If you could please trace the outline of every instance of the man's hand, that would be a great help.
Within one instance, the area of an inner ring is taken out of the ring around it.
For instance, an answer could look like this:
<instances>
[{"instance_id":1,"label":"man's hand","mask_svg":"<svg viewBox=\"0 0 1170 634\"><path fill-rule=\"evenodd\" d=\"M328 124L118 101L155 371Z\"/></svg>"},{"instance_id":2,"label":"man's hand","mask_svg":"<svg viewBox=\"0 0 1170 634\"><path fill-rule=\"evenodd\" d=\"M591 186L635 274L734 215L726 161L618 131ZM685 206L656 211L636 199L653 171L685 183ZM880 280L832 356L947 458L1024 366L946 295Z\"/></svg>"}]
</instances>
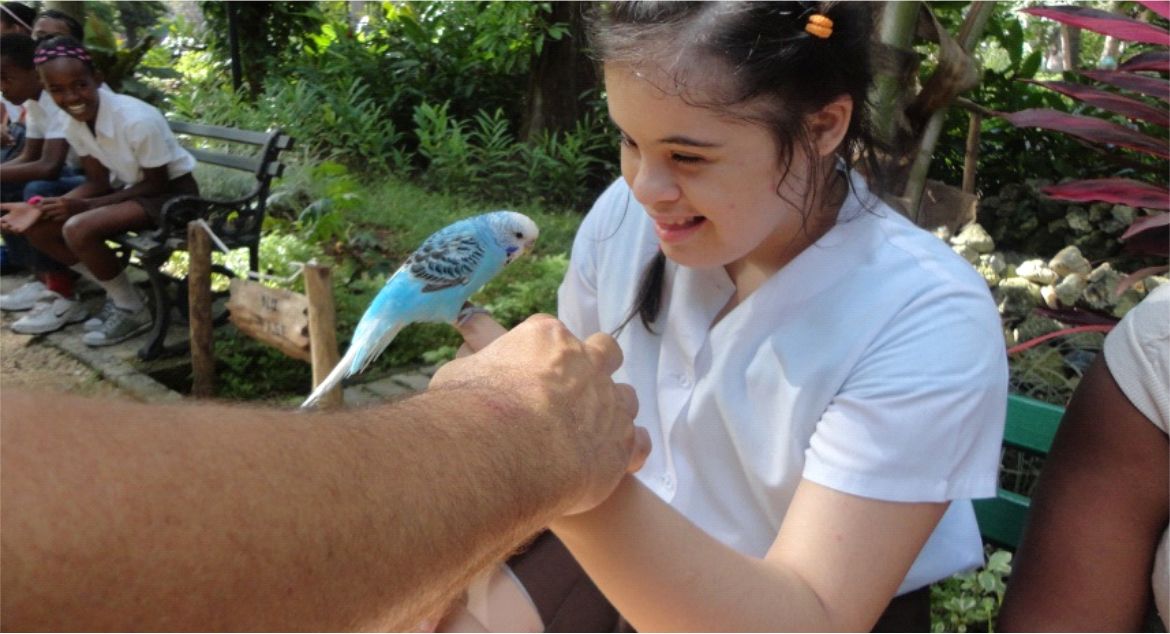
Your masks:
<instances>
[{"instance_id":1,"label":"man's hand","mask_svg":"<svg viewBox=\"0 0 1170 634\"><path fill-rule=\"evenodd\" d=\"M7 233L22 234L42 218L43 212L39 207L26 203L14 202L0 204L0 213L4 213L0 218L0 229Z\"/></svg>"},{"instance_id":2,"label":"man's hand","mask_svg":"<svg viewBox=\"0 0 1170 634\"><path fill-rule=\"evenodd\" d=\"M612 338L599 333L582 342L572 335L562 323L547 315L535 315L509 332L482 322L487 316L477 316L468 321L480 332L501 333L493 342L488 336L471 344L480 351L446 364L433 377L430 389L441 389L447 386L487 381L506 406L518 407L526 414L515 420L501 421L501 432L533 435L543 459L555 464L574 492L562 513L577 513L591 509L610 495L624 474L640 469L651 447L645 430L632 426L639 406L632 386L614 383L611 376L622 364L622 353Z\"/></svg>"}]
</instances>

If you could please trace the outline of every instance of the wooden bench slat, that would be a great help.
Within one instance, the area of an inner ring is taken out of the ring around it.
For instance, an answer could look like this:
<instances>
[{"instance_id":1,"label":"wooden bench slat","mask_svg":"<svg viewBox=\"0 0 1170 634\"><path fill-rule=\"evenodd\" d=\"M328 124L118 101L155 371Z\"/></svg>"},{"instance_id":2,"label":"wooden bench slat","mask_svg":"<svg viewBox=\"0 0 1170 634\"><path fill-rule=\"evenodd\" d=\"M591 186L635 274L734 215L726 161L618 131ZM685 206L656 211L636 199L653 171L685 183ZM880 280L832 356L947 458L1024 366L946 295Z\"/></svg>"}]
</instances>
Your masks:
<instances>
[{"instance_id":1,"label":"wooden bench slat","mask_svg":"<svg viewBox=\"0 0 1170 634\"><path fill-rule=\"evenodd\" d=\"M1005 427L1005 444L1045 455L1050 448L1064 411L1062 407L1014 394L1009 397L1007 405L1007 423Z\"/></svg>"},{"instance_id":2,"label":"wooden bench slat","mask_svg":"<svg viewBox=\"0 0 1170 634\"><path fill-rule=\"evenodd\" d=\"M974 507L980 531L985 540L1013 548L1017 546L1021 538L1030 506L1030 500L1025 496L1000 488L996 498L974 500Z\"/></svg>"},{"instance_id":3,"label":"wooden bench slat","mask_svg":"<svg viewBox=\"0 0 1170 634\"><path fill-rule=\"evenodd\" d=\"M1064 413L1064 408L1012 393L1008 398L1003 445L1044 456L1048 453ZM1030 507L1030 498L999 487L996 498L974 500L974 507L980 531L985 540L1013 549L1017 547L1022 536Z\"/></svg>"},{"instance_id":4,"label":"wooden bench slat","mask_svg":"<svg viewBox=\"0 0 1170 634\"><path fill-rule=\"evenodd\" d=\"M270 132L261 132L218 126L177 121L168 121L170 128L177 134L186 134L217 139L231 142L244 143L260 146L266 145L274 133Z\"/></svg>"},{"instance_id":5,"label":"wooden bench slat","mask_svg":"<svg viewBox=\"0 0 1170 634\"><path fill-rule=\"evenodd\" d=\"M257 172L263 164L261 158L225 154L202 149L184 146L199 162L206 163L253 173Z\"/></svg>"}]
</instances>

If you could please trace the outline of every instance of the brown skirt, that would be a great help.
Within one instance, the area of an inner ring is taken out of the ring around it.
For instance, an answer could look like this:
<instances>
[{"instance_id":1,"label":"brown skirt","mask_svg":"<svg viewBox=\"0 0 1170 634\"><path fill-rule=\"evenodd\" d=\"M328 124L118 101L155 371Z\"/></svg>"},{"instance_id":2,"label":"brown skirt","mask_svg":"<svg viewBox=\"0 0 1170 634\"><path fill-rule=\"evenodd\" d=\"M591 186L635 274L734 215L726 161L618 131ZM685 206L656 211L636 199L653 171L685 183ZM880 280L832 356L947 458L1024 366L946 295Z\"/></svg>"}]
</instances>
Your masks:
<instances>
[{"instance_id":1,"label":"brown skirt","mask_svg":"<svg viewBox=\"0 0 1170 634\"><path fill-rule=\"evenodd\" d=\"M529 594L537 608L547 632L631 632L635 631L608 601L555 535L545 530L526 549L509 559L508 564ZM930 586L894 598L874 627L873 632L930 632Z\"/></svg>"},{"instance_id":2,"label":"brown skirt","mask_svg":"<svg viewBox=\"0 0 1170 634\"><path fill-rule=\"evenodd\" d=\"M133 199L141 205L153 224L158 225L160 220L163 206L173 198L183 195L199 195L199 187L197 181L191 173L187 173L176 178L169 180L166 191L162 193L149 196L138 197Z\"/></svg>"}]
</instances>

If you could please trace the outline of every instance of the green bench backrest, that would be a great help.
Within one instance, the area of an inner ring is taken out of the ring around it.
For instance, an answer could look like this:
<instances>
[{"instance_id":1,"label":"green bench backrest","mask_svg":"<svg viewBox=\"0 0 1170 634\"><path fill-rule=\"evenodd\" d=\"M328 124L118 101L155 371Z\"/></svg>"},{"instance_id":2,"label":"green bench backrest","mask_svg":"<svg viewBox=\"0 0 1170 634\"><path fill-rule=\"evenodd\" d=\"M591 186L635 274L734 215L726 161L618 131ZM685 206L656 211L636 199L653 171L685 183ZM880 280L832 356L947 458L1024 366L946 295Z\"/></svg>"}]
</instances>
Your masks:
<instances>
[{"instance_id":1,"label":"green bench backrest","mask_svg":"<svg viewBox=\"0 0 1170 634\"><path fill-rule=\"evenodd\" d=\"M1046 456L1050 449L1057 429L1064 412L1064 408L1018 395L1009 395L1003 445ZM974 500L975 510L980 530L985 540L1014 549L1019 543L1027 518L1030 502L1028 497L1000 488L996 498Z\"/></svg>"}]
</instances>

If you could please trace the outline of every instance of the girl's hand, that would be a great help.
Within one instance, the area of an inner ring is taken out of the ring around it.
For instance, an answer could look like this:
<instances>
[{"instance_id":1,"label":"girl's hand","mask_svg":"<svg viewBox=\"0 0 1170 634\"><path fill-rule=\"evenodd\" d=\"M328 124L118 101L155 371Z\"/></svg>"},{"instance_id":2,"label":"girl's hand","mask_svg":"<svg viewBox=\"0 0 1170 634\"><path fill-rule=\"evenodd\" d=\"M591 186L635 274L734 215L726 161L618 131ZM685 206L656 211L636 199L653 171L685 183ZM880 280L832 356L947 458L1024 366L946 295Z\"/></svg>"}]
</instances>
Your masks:
<instances>
[{"instance_id":1,"label":"girl's hand","mask_svg":"<svg viewBox=\"0 0 1170 634\"><path fill-rule=\"evenodd\" d=\"M0 204L0 211L4 214L0 219L0 231L16 234L22 234L42 218L43 210L31 204L18 202Z\"/></svg>"},{"instance_id":2,"label":"girl's hand","mask_svg":"<svg viewBox=\"0 0 1170 634\"><path fill-rule=\"evenodd\" d=\"M43 199L38 206L43 211L45 219L59 222L63 222L72 216L87 210L88 208L84 200L73 198L57 197Z\"/></svg>"}]
</instances>

